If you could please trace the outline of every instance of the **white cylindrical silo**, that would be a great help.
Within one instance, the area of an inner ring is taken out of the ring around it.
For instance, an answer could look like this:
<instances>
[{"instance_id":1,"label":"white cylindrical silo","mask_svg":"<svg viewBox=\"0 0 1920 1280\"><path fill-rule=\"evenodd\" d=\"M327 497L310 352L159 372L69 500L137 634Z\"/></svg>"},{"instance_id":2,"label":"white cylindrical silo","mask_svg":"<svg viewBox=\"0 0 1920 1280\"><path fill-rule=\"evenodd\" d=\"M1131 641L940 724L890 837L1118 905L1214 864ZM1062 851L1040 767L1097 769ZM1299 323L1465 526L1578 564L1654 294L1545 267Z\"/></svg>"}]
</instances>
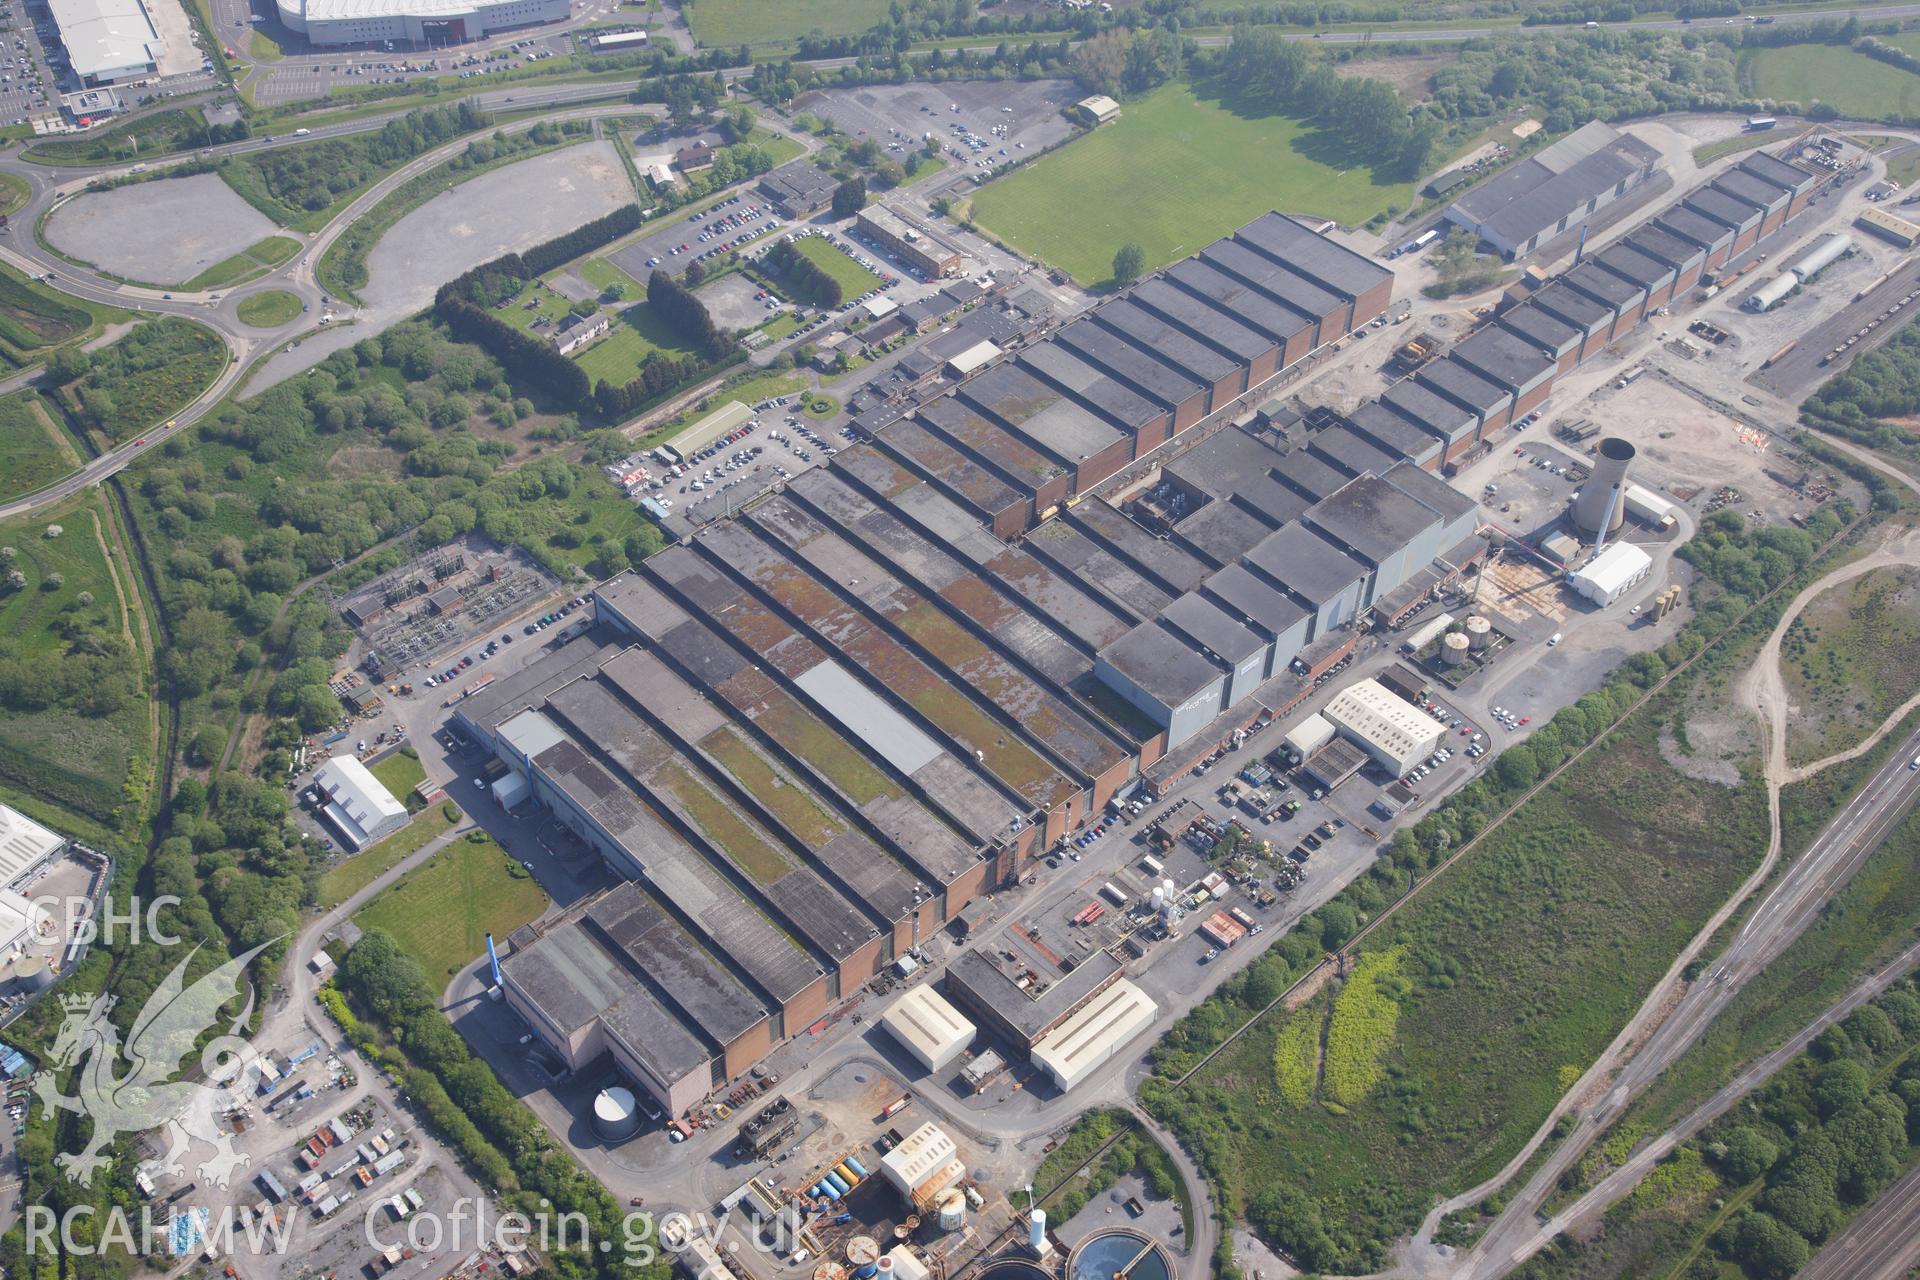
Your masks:
<instances>
[{"instance_id":1,"label":"white cylindrical silo","mask_svg":"<svg viewBox=\"0 0 1920 1280\"><path fill-rule=\"evenodd\" d=\"M1045 1253L1048 1247L1046 1238L1047 1220L1045 1211L1041 1209L1034 1209L1031 1215L1028 1241L1029 1247L1035 1254Z\"/></svg>"},{"instance_id":2,"label":"white cylindrical silo","mask_svg":"<svg viewBox=\"0 0 1920 1280\"><path fill-rule=\"evenodd\" d=\"M939 1229L943 1232L951 1232L959 1230L965 1223L967 1202L963 1191L958 1188L949 1188L936 1198L935 1205Z\"/></svg>"},{"instance_id":3,"label":"white cylindrical silo","mask_svg":"<svg viewBox=\"0 0 1920 1280\"><path fill-rule=\"evenodd\" d=\"M638 1131L638 1111L634 1094L626 1087L614 1086L601 1091L594 1100L594 1126L602 1137L610 1141L619 1141L633 1136Z\"/></svg>"},{"instance_id":4,"label":"white cylindrical silo","mask_svg":"<svg viewBox=\"0 0 1920 1280\"><path fill-rule=\"evenodd\" d=\"M1166 900L1165 890L1159 886L1155 886L1150 896L1150 902L1151 910L1157 913L1164 908Z\"/></svg>"},{"instance_id":5,"label":"white cylindrical silo","mask_svg":"<svg viewBox=\"0 0 1920 1280\"><path fill-rule=\"evenodd\" d=\"M1475 651L1483 650L1490 642L1492 631L1491 624L1485 617L1478 615L1470 615L1465 619L1464 626L1470 648Z\"/></svg>"},{"instance_id":6,"label":"white cylindrical silo","mask_svg":"<svg viewBox=\"0 0 1920 1280\"><path fill-rule=\"evenodd\" d=\"M1467 636L1461 633L1450 633L1442 639L1442 662L1447 665L1458 665L1464 663L1468 657L1470 646Z\"/></svg>"}]
</instances>

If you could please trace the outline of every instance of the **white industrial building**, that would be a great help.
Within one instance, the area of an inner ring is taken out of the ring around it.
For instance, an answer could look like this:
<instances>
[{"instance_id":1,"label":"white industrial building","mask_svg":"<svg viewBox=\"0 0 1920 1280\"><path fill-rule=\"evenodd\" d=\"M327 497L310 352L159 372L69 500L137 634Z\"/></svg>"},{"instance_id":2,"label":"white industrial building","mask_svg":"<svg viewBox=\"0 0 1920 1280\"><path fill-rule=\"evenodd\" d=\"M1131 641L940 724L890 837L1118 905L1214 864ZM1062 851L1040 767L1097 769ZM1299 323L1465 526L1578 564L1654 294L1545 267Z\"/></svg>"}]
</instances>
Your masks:
<instances>
[{"instance_id":1,"label":"white industrial building","mask_svg":"<svg viewBox=\"0 0 1920 1280\"><path fill-rule=\"evenodd\" d=\"M66 845L66 839L8 806L0 805L0 885L12 886L50 862Z\"/></svg>"},{"instance_id":2,"label":"white industrial building","mask_svg":"<svg viewBox=\"0 0 1920 1280\"><path fill-rule=\"evenodd\" d=\"M956 1145L948 1134L936 1124L926 1123L911 1133L881 1159L881 1169L888 1181L908 1200L924 1204L964 1175L965 1168L959 1159Z\"/></svg>"},{"instance_id":3,"label":"white industrial building","mask_svg":"<svg viewBox=\"0 0 1920 1280\"><path fill-rule=\"evenodd\" d=\"M1577 592L1599 607L1609 606L1651 574L1652 562L1647 553L1633 544L1624 541L1613 543L1572 576L1572 585Z\"/></svg>"},{"instance_id":4,"label":"white industrial building","mask_svg":"<svg viewBox=\"0 0 1920 1280\"><path fill-rule=\"evenodd\" d=\"M390 42L437 48L478 40L502 30L564 20L570 16L570 0L275 0L281 22L316 45L333 46Z\"/></svg>"},{"instance_id":5,"label":"white industrial building","mask_svg":"<svg viewBox=\"0 0 1920 1280\"><path fill-rule=\"evenodd\" d=\"M85 85L98 86L149 75L157 68L157 47L161 42L140 0L49 0L49 7L74 72Z\"/></svg>"},{"instance_id":6,"label":"white industrial building","mask_svg":"<svg viewBox=\"0 0 1920 1280\"><path fill-rule=\"evenodd\" d=\"M1283 743L1297 758L1303 760L1331 740L1335 732L1334 726L1320 713L1316 712L1309 715L1285 734Z\"/></svg>"},{"instance_id":7,"label":"white industrial building","mask_svg":"<svg viewBox=\"0 0 1920 1280\"><path fill-rule=\"evenodd\" d=\"M1034 1044L1030 1056L1033 1062L1048 1072L1061 1092L1068 1092L1091 1073L1114 1057L1156 1021L1159 1011L1155 1002L1131 982L1122 979L1111 984L1077 1012Z\"/></svg>"},{"instance_id":8,"label":"white industrial building","mask_svg":"<svg viewBox=\"0 0 1920 1280\"><path fill-rule=\"evenodd\" d=\"M356 757L342 756L329 759L315 773L315 784L327 798L324 813L353 849L363 849L404 827L407 821L407 811Z\"/></svg>"},{"instance_id":9,"label":"white industrial building","mask_svg":"<svg viewBox=\"0 0 1920 1280\"><path fill-rule=\"evenodd\" d=\"M1400 777L1435 750L1445 729L1442 725L1374 679L1364 679L1342 690L1326 707L1324 715L1390 773Z\"/></svg>"},{"instance_id":10,"label":"white industrial building","mask_svg":"<svg viewBox=\"0 0 1920 1280\"><path fill-rule=\"evenodd\" d=\"M12 890L0 890L0 957L9 957L15 948L30 944L38 913L33 903L23 895Z\"/></svg>"},{"instance_id":11,"label":"white industrial building","mask_svg":"<svg viewBox=\"0 0 1920 1280\"><path fill-rule=\"evenodd\" d=\"M929 1072L939 1072L953 1062L974 1038L976 1027L929 985L924 984L910 990L891 1005L881 1019L882 1026Z\"/></svg>"}]
</instances>

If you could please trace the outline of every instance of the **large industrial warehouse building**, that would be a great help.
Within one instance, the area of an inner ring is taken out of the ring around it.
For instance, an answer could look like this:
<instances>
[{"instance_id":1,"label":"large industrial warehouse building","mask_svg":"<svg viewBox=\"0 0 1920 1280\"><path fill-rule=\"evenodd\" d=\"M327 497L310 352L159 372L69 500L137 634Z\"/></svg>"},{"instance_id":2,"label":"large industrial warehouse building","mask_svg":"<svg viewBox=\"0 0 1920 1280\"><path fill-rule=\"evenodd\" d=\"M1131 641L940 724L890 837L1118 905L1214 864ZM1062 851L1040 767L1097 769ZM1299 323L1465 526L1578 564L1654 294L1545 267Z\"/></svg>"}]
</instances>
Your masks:
<instances>
[{"instance_id":1,"label":"large industrial warehouse building","mask_svg":"<svg viewBox=\"0 0 1920 1280\"><path fill-rule=\"evenodd\" d=\"M393 42L432 49L477 40L505 30L567 19L570 15L570 0L276 0L277 13L285 27L321 47Z\"/></svg>"},{"instance_id":2,"label":"large industrial warehouse building","mask_svg":"<svg viewBox=\"0 0 1920 1280\"><path fill-rule=\"evenodd\" d=\"M1652 146L1595 120L1484 181L1447 208L1445 220L1474 234L1480 241L1509 259L1523 256L1573 230L1654 175L1660 154Z\"/></svg>"},{"instance_id":3,"label":"large industrial warehouse building","mask_svg":"<svg viewBox=\"0 0 1920 1280\"><path fill-rule=\"evenodd\" d=\"M1261 428L1226 426L1301 358L1385 312L1393 279L1385 269L1289 219L1270 214L918 404L862 416L864 440L596 589L592 629L457 704L454 726L486 747L546 813L599 855L623 883L561 917L516 931L503 964L505 998L571 1067L607 1057L673 1112L741 1073L1081 826L1137 778L1157 792L1241 727L1299 708L1369 624L1400 619L1480 554L1475 503L1434 474L1495 442L1599 336L1625 332L1701 267L1662 260L1676 246L1652 235L1608 247L1354 414L1272 414ZM942 991L960 1017L1071 1083L1125 1036L1076 1031L1135 1019L1119 957L1098 949L1069 967L1007 931L948 965ZM1759 154L1737 167L1773 194L1747 230L1779 225L1812 195L1814 176ZM1157 482L1110 501L1095 486L1154 464ZM957 1033L921 1046L936 1061Z\"/></svg>"},{"instance_id":4,"label":"large industrial warehouse building","mask_svg":"<svg viewBox=\"0 0 1920 1280\"><path fill-rule=\"evenodd\" d=\"M140 0L49 0L49 9L74 72L86 86L101 86L154 73L160 39Z\"/></svg>"}]
</instances>

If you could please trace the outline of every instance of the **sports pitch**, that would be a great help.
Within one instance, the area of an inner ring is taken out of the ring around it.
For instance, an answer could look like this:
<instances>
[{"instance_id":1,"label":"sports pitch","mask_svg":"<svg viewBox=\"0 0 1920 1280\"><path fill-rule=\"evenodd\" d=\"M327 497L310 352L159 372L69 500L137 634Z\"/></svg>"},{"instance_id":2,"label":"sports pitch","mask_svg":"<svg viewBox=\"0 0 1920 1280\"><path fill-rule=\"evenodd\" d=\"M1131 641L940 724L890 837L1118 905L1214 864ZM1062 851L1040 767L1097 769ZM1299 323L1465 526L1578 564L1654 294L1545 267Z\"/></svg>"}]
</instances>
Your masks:
<instances>
[{"instance_id":1,"label":"sports pitch","mask_svg":"<svg viewBox=\"0 0 1920 1280\"><path fill-rule=\"evenodd\" d=\"M686 19L698 43L707 48L788 43L815 31L828 36L854 35L868 30L889 16L889 0L790 0L774 5L763 0L696 0L685 8Z\"/></svg>"},{"instance_id":2,"label":"sports pitch","mask_svg":"<svg viewBox=\"0 0 1920 1280\"><path fill-rule=\"evenodd\" d=\"M1270 210L1325 216L1352 227L1393 204L1404 207L1412 197L1412 183L1379 183L1366 168L1341 168L1327 154L1336 147L1317 130L1292 117L1239 115L1210 91L1179 82L1126 105L1119 119L982 189L972 202L972 220L1012 247L1064 269L1085 285L1107 280L1115 251L1129 240L1142 246L1149 271L1182 257Z\"/></svg>"}]
</instances>

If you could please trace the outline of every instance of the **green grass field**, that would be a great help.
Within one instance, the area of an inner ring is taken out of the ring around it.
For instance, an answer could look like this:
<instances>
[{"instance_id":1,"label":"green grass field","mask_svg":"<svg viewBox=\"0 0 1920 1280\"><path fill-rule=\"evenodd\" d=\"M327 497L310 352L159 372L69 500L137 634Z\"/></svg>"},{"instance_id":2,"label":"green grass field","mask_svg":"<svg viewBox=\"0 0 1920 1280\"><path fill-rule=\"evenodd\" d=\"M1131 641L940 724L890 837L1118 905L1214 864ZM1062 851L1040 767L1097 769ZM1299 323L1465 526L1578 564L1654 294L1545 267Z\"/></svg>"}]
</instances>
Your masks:
<instances>
[{"instance_id":1,"label":"green grass field","mask_svg":"<svg viewBox=\"0 0 1920 1280\"><path fill-rule=\"evenodd\" d=\"M852 259L848 254L819 237L808 237L794 241L794 247L801 255L818 266L841 285L843 299L849 302L881 284L879 277Z\"/></svg>"},{"instance_id":2,"label":"green grass field","mask_svg":"<svg viewBox=\"0 0 1920 1280\"><path fill-rule=\"evenodd\" d=\"M251 278L285 262L300 250L300 242L292 237L274 236L262 240L240 253L213 265L179 287L200 290L218 288Z\"/></svg>"},{"instance_id":3,"label":"green grass field","mask_svg":"<svg viewBox=\"0 0 1920 1280\"><path fill-rule=\"evenodd\" d=\"M9 499L31 493L76 469L80 464L78 454L60 435L59 428L34 408L39 398L29 390L0 397L0 499Z\"/></svg>"},{"instance_id":4,"label":"green grass field","mask_svg":"<svg viewBox=\"0 0 1920 1280\"><path fill-rule=\"evenodd\" d=\"M285 290L270 289L248 296L239 303L237 314L242 322L254 327L266 329L276 328L288 323L301 314L301 302L297 295Z\"/></svg>"},{"instance_id":5,"label":"green grass field","mask_svg":"<svg viewBox=\"0 0 1920 1280\"><path fill-rule=\"evenodd\" d=\"M1404 207L1412 196L1412 183L1379 183L1368 169L1344 167L1323 135L1291 117L1238 115L1209 88L1177 83L1126 105L1119 119L981 189L972 200L971 218L1004 242L1066 270L1085 285L1110 279L1113 255L1124 242L1142 246L1149 271L1186 255L1269 210L1324 215L1347 225L1362 223L1391 204Z\"/></svg>"},{"instance_id":6,"label":"green grass field","mask_svg":"<svg viewBox=\"0 0 1920 1280\"><path fill-rule=\"evenodd\" d=\"M656 349L683 355L687 350L668 327L657 319L644 300L602 305L606 310L616 311L609 334L572 357L591 379L622 383L637 376L640 363ZM571 301L551 288L532 289L494 314L544 341L567 315ZM616 279L627 285L627 299L644 298L644 288L628 280L625 274L600 258L581 264L579 275L602 288ZM544 318L551 324L535 329L535 321ZM538 303L532 308L525 305L530 301Z\"/></svg>"},{"instance_id":7,"label":"green grass field","mask_svg":"<svg viewBox=\"0 0 1920 1280\"><path fill-rule=\"evenodd\" d=\"M408 953L419 961L431 982L440 982L483 953L487 933L503 938L521 925L536 919L547 906L547 895L489 835L476 831L453 843L388 888L353 917L361 929L384 929Z\"/></svg>"},{"instance_id":8,"label":"green grass field","mask_svg":"<svg viewBox=\"0 0 1920 1280\"><path fill-rule=\"evenodd\" d=\"M1867 118L1920 116L1920 77L1843 47L1823 45L1798 45L1748 50L1741 55L1740 78L1759 97L1800 103L1803 107L1818 102L1830 104L1847 116Z\"/></svg>"},{"instance_id":9,"label":"green grass field","mask_svg":"<svg viewBox=\"0 0 1920 1280\"><path fill-rule=\"evenodd\" d=\"M335 907L436 838L452 828L455 820L449 820L443 812L444 804L437 804L412 817L407 827L367 850L342 862L324 874L319 882L318 901L323 908Z\"/></svg>"},{"instance_id":10,"label":"green grass field","mask_svg":"<svg viewBox=\"0 0 1920 1280\"><path fill-rule=\"evenodd\" d=\"M12 174L0 174L0 214L10 215L23 207L31 197L31 191L24 179Z\"/></svg>"},{"instance_id":11,"label":"green grass field","mask_svg":"<svg viewBox=\"0 0 1920 1280\"><path fill-rule=\"evenodd\" d=\"M781 4L770 4L763 0L698 0L685 8L685 16L696 40L705 47L729 47L744 43L758 45L791 43L799 37L817 31L826 35L852 35L868 30L888 16L888 0L790 0Z\"/></svg>"},{"instance_id":12,"label":"green grass field","mask_svg":"<svg viewBox=\"0 0 1920 1280\"><path fill-rule=\"evenodd\" d=\"M426 775L417 755L409 748L394 753L370 767L370 771L393 796L404 803L418 785L425 780Z\"/></svg>"},{"instance_id":13,"label":"green grass field","mask_svg":"<svg viewBox=\"0 0 1920 1280\"><path fill-rule=\"evenodd\" d=\"M109 631L119 631L126 621L98 535L105 505L96 494L26 520L0 526L0 546L14 549L4 568L19 571L27 581L21 589L0 593L0 639L9 653L22 659L53 659L69 649L63 630L69 621L89 617L101 620ZM136 744L147 741L147 704L139 701L107 719L93 719L56 707L30 713L0 712L0 776L38 795L101 819L122 802ZM48 529L58 526L59 536L47 537Z\"/></svg>"},{"instance_id":14,"label":"green grass field","mask_svg":"<svg viewBox=\"0 0 1920 1280\"><path fill-rule=\"evenodd\" d=\"M1920 681L1910 661L1914 645L1920 645L1920 570L1880 569L1831 589L1812 601L1790 629L1782 644L1782 672L1795 713L1788 732L1789 762L1802 765L1853 746L1917 691Z\"/></svg>"},{"instance_id":15,"label":"green grass field","mask_svg":"<svg viewBox=\"0 0 1920 1280\"><path fill-rule=\"evenodd\" d=\"M1263 1018L1166 1107L1189 1150L1209 1153L1236 1194L1254 1202L1270 1189L1289 1186L1315 1203L1344 1260L1375 1258L1439 1196L1472 1184L1496 1170L1539 1124L1575 1074L1590 1064L1692 933L1752 865L1765 841L1765 805L1757 787L1732 790L1682 777L1660 755L1656 715L1644 712L1527 805L1449 873L1368 939L1362 956L1402 955L1394 1018L1366 1010L1367 1053L1378 1065L1378 1086L1330 1105L1328 1091L1307 1107L1283 1106L1275 1059L1285 1021Z\"/></svg>"}]
</instances>

